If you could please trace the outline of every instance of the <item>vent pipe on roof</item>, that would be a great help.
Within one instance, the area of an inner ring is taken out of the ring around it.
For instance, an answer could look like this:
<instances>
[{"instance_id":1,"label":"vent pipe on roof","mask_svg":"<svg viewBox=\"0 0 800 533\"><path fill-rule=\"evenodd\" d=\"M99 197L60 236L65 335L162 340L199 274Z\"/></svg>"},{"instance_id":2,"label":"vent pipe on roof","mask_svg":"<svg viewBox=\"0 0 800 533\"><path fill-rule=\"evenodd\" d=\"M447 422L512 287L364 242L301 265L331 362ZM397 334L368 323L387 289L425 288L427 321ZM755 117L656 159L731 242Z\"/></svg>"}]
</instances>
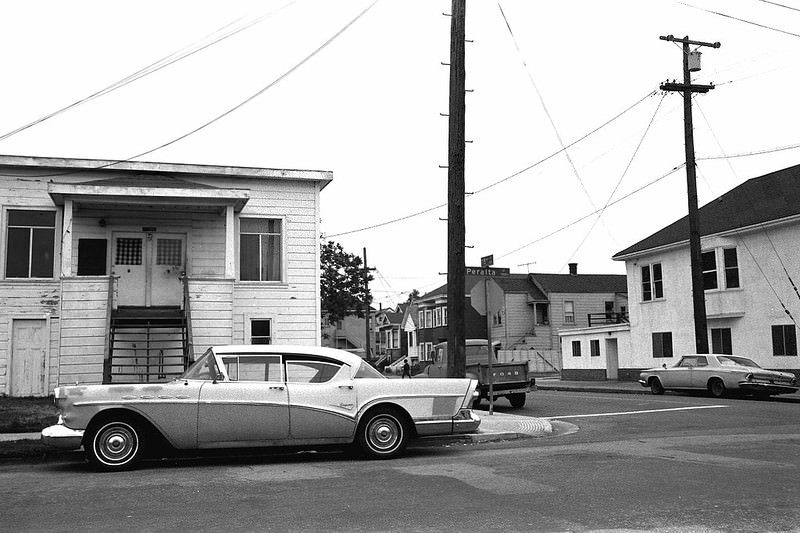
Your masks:
<instances>
[{"instance_id":1,"label":"vent pipe on roof","mask_svg":"<svg viewBox=\"0 0 800 533\"><path fill-rule=\"evenodd\" d=\"M569 270L569 274L572 275L577 275L577 263L568 263Z\"/></svg>"}]
</instances>

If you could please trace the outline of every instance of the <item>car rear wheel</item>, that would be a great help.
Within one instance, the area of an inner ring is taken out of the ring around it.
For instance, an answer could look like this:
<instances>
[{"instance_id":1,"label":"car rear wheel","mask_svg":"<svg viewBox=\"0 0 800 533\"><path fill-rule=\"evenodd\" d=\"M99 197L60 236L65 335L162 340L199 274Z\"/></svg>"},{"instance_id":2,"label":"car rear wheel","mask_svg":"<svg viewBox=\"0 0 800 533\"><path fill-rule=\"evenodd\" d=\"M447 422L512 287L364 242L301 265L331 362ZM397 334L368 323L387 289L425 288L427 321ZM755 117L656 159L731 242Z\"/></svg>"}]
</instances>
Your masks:
<instances>
[{"instance_id":1,"label":"car rear wheel","mask_svg":"<svg viewBox=\"0 0 800 533\"><path fill-rule=\"evenodd\" d=\"M722 380L718 379L711 379L708 384L708 388L711 393L713 397L719 398L724 396L726 392L726 388Z\"/></svg>"},{"instance_id":2,"label":"car rear wheel","mask_svg":"<svg viewBox=\"0 0 800 533\"><path fill-rule=\"evenodd\" d=\"M388 408L380 408L368 413L359 426L358 435L358 440L360 448L368 457L376 459L390 459L399 456L405 448L408 440L408 429L403 417L397 410Z\"/></svg>"},{"instance_id":3,"label":"car rear wheel","mask_svg":"<svg viewBox=\"0 0 800 533\"><path fill-rule=\"evenodd\" d=\"M657 378L652 378L650 381L650 387L652 395L660 395L664 394L664 389L659 379Z\"/></svg>"},{"instance_id":4,"label":"car rear wheel","mask_svg":"<svg viewBox=\"0 0 800 533\"><path fill-rule=\"evenodd\" d=\"M87 458L94 467L102 471L120 471L134 468L144 456L145 442L142 429L140 425L130 420L109 420L98 424L96 429L90 435L84 446Z\"/></svg>"},{"instance_id":5,"label":"car rear wheel","mask_svg":"<svg viewBox=\"0 0 800 533\"><path fill-rule=\"evenodd\" d=\"M526 393L516 393L508 396L509 401L512 407L516 408L520 408L524 406L526 399Z\"/></svg>"}]
</instances>

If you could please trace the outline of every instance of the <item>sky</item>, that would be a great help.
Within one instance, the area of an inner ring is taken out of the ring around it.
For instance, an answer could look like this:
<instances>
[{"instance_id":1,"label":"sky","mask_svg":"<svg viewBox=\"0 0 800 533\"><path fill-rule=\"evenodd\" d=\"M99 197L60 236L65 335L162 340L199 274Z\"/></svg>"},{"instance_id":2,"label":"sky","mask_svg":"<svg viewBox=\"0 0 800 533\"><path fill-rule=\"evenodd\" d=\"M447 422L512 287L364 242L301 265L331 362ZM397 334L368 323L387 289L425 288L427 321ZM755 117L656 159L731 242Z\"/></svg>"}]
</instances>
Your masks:
<instances>
[{"instance_id":1,"label":"sky","mask_svg":"<svg viewBox=\"0 0 800 533\"><path fill-rule=\"evenodd\" d=\"M136 2L78 1L3 2L0 6L0 45L4 51L0 104L0 154L245 166L333 171L334 180L321 193L321 228L324 235L358 256L366 247L376 304L388 307L404 301L414 288L423 294L446 283L448 117L450 26L450 0L299 0L253 1L140 0ZM468 0L466 10L466 265L479 265L481 256L493 255L495 265L515 272L566 273L572 261L581 273L624 273L624 264L610 257L687 214L682 95L658 90L661 82L682 79L681 45L658 39L668 35L721 44L720 48L701 47L702 70L693 75L693 83L716 85L713 90L692 99L700 206L750 179L800 163L800 99L800 0L558 0ZM166 57L175 61L155 70Z\"/></svg>"}]
</instances>

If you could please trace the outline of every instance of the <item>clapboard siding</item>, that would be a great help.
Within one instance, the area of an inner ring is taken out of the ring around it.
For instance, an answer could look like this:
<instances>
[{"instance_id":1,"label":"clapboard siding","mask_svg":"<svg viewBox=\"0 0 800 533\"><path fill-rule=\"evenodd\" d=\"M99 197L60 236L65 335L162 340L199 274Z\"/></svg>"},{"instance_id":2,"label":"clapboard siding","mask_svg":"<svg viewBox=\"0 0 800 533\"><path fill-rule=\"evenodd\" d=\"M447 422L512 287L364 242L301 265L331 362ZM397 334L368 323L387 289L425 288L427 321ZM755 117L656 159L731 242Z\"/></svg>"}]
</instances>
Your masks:
<instances>
[{"instance_id":1,"label":"clapboard siding","mask_svg":"<svg viewBox=\"0 0 800 533\"><path fill-rule=\"evenodd\" d=\"M101 383L103 378L103 362L107 354L106 345L108 322L108 297L109 279L105 277L80 278L76 277L62 279L62 296L61 335L59 350L59 383L81 382ZM99 373L95 374L90 369L97 369Z\"/></svg>"},{"instance_id":2,"label":"clapboard siding","mask_svg":"<svg viewBox=\"0 0 800 533\"><path fill-rule=\"evenodd\" d=\"M201 280L189 279L190 307L193 350L194 359L200 356L209 346L230 344L232 340L233 322L233 282L229 280Z\"/></svg>"}]
</instances>

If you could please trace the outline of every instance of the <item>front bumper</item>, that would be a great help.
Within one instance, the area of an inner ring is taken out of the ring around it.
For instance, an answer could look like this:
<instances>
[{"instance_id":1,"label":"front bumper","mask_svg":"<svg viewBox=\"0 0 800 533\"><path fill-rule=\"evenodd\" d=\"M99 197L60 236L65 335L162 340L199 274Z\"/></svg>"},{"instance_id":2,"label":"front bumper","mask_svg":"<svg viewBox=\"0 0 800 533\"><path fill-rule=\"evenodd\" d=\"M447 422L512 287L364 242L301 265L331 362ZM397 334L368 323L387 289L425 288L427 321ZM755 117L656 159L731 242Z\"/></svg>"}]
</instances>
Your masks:
<instances>
[{"instance_id":1,"label":"front bumper","mask_svg":"<svg viewBox=\"0 0 800 533\"><path fill-rule=\"evenodd\" d=\"M649 387L649 385L647 381L642 379L639 379L638 382L644 387Z\"/></svg>"},{"instance_id":2,"label":"front bumper","mask_svg":"<svg viewBox=\"0 0 800 533\"><path fill-rule=\"evenodd\" d=\"M762 392L770 394L791 394L798 391L798 387L796 386L766 383L749 381L744 380L738 382L738 385L742 390L750 392Z\"/></svg>"},{"instance_id":3,"label":"front bumper","mask_svg":"<svg viewBox=\"0 0 800 533\"><path fill-rule=\"evenodd\" d=\"M73 450L80 448L84 435L84 431L71 429L65 426L59 418L59 423L48 427L42 430L41 435L42 442L47 445L63 449Z\"/></svg>"}]
</instances>

